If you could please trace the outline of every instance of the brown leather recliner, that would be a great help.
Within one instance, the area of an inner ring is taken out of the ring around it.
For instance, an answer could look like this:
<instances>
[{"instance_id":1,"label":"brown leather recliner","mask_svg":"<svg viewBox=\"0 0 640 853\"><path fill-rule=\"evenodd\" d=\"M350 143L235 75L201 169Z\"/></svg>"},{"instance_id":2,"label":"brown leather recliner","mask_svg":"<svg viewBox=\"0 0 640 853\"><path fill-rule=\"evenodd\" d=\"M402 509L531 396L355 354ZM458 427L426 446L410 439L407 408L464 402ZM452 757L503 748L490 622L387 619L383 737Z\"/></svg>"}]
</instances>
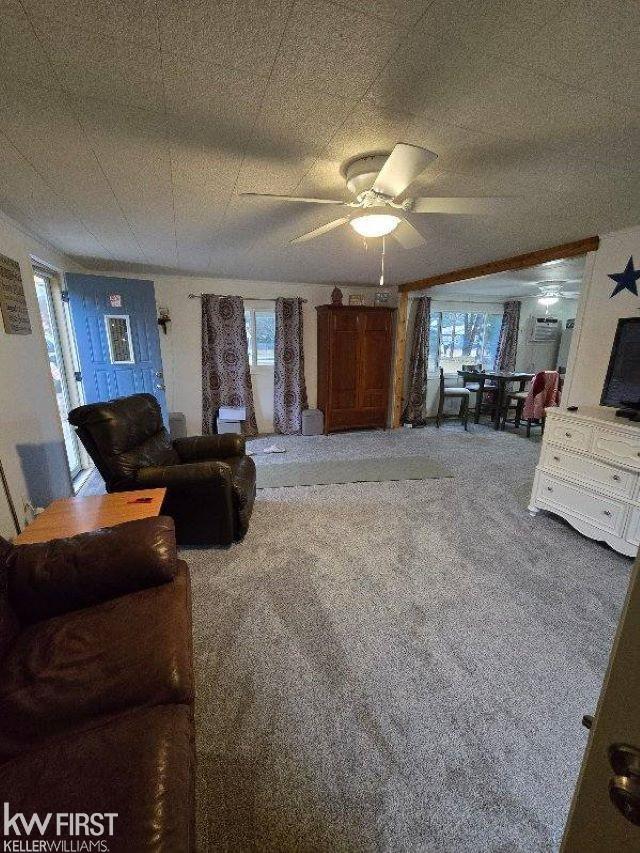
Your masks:
<instances>
[{"instance_id":1,"label":"brown leather recliner","mask_svg":"<svg viewBox=\"0 0 640 853\"><path fill-rule=\"evenodd\" d=\"M28 822L35 812L43 821L50 812L55 816L42 834L33 828L28 841L72 839L65 828L61 837L56 836L55 813L118 814L112 820L113 835L100 836L110 853L194 851L195 775L191 606L188 567L177 559L173 520L163 517L130 522L112 528L39 544L14 546L0 538L0 802L8 803L10 816L22 812ZM96 839L81 833L72 838L76 846ZM24 844L24 836L4 835L8 838Z\"/></svg>"},{"instance_id":2,"label":"brown leather recliner","mask_svg":"<svg viewBox=\"0 0 640 853\"><path fill-rule=\"evenodd\" d=\"M166 487L168 492L162 511L174 518L179 543L183 546L211 546L226 547L243 538L247 531L255 497L256 483L255 462L245 454L245 440L243 436L232 434L181 438L172 442L163 422L159 404L152 394L139 394L115 400L82 406L69 412L69 420L102 476L109 492Z\"/></svg>"}]
</instances>

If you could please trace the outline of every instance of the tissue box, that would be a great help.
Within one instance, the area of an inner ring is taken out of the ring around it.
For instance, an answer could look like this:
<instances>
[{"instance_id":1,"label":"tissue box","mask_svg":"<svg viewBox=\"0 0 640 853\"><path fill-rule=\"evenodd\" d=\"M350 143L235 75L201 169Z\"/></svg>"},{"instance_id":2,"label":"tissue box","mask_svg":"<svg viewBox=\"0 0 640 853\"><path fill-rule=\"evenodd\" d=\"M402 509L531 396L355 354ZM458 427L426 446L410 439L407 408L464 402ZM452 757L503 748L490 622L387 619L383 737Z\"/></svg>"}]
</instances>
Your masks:
<instances>
[{"instance_id":1,"label":"tissue box","mask_svg":"<svg viewBox=\"0 0 640 853\"><path fill-rule=\"evenodd\" d=\"M246 420L246 407L227 407L223 406L219 408L218 415L218 421L232 421L237 422Z\"/></svg>"}]
</instances>

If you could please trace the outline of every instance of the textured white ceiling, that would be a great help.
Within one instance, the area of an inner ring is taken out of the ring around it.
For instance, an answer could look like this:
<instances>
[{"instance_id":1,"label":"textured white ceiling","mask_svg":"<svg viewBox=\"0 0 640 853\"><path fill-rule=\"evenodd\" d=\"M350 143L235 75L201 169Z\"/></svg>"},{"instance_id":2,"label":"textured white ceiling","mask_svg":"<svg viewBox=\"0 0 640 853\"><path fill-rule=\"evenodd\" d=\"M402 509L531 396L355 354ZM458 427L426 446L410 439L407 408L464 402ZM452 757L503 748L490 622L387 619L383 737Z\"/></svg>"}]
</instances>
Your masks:
<instances>
[{"instance_id":1,"label":"textured white ceiling","mask_svg":"<svg viewBox=\"0 0 640 853\"><path fill-rule=\"evenodd\" d=\"M177 271L225 277L316 282L376 282L379 256L345 227L294 249L286 245L291 238L337 217L336 210L240 198L242 190L349 198L339 169L346 159L373 150L389 151L397 140L427 146L440 155L412 189L412 194L510 196L502 212L491 216L421 216L419 227L428 243L411 251L389 246L388 280L400 282L631 225L640 221L640 109L640 4L635 0L350 0L109 0L0 0L0 209L89 267Z\"/></svg>"},{"instance_id":2,"label":"textured white ceiling","mask_svg":"<svg viewBox=\"0 0 640 853\"><path fill-rule=\"evenodd\" d=\"M478 301L489 299L504 300L510 298L525 298L539 295L539 285L559 284L563 292L578 293L582 290L585 256L544 263L520 270L503 272L449 284L435 286L423 292L436 299L447 299L456 300L460 298ZM423 293L416 292L417 296Z\"/></svg>"}]
</instances>

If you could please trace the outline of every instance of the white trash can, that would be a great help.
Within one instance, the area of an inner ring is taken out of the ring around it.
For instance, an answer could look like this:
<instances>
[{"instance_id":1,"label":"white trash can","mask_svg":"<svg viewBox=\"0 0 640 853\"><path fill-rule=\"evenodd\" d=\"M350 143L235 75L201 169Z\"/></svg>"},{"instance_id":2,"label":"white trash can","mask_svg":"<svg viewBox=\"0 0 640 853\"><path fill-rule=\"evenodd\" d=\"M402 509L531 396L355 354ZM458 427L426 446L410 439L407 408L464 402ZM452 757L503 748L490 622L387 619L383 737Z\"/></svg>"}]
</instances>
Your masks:
<instances>
[{"instance_id":1,"label":"white trash can","mask_svg":"<svg viewBox=\"0 0 640 853\"><path fill-rule=\"evenodd\" d=\"M302 411L302 435L306 436L321 435L323 432L323 414L321 410L317 409L308 409Z\"/></svg>"},{"instance_id":2,"label":"white trash can","mask_svg":"<svg viewBox=\"0 0 640 853\"><path fill-rule=\"evenodd\" d=\"M186 416L181 412L169 412L169 431L171 439L174 440L186 437L187 433L186 426Z\"/></svg>"}]
</instances>

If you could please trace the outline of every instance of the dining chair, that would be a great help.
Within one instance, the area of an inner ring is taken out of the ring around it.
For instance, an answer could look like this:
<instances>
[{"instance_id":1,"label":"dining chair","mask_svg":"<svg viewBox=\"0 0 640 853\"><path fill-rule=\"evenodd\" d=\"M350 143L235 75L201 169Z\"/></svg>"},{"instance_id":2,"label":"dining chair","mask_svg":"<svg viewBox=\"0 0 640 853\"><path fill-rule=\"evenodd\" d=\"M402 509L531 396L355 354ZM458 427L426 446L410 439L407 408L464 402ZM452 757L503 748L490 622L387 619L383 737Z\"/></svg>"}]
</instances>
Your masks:
<instances>
[{"instance_id":1,"label":"dining chair","mask_svg":"<svg viewBox=\"0 0 640 853\"><path fill-rule=\"evenodd\" d=\"M528 389L521 391L507 393L502 418L502 429L505 428L509 408L515 407L514 424L515 428L519 428L522 419L526 420L526 436L530 437L532 424L539 424L544 433L545 409L559 404L559 394L560 376L558 371L539 371L534 377Z\"/></svg>"},{"instance_id":2,"label":"dining chair","mask_svg":"<svg viewBox=\"0 0 640 853\"><path fill-rule=\"evenodd\" d=\"M474 419L474 423L478 424L482 410L482 406L496 397L495 391L497 387L495 383L487 380L473 381L469 381L463 378L463 386L475 395ZM462 370L466 370L475 371L481 374L485 371L482 363L477 364L462 364ZM490 405L487 410L491 413L494 409ZM484 398L487 394L487 399Z\"/></svg>"},{"instance_id":3,"label":"dining chair","mask_svg":"<svg viewBox=\"0 0 640 853\"><path fill-rule=\"evenodd\" d=\"M447 417L460 418L464 425L464 429L468 431L468 422L469 404L471 392L468 388L457 385L457 376L445 376L443 368L440 368L440 383L438 409L436 420L436 424L439 429L440 422ZM458 414L447 416L443 414L445 399L457 399L461 402Z\"/></svg>"}]
</instances>

